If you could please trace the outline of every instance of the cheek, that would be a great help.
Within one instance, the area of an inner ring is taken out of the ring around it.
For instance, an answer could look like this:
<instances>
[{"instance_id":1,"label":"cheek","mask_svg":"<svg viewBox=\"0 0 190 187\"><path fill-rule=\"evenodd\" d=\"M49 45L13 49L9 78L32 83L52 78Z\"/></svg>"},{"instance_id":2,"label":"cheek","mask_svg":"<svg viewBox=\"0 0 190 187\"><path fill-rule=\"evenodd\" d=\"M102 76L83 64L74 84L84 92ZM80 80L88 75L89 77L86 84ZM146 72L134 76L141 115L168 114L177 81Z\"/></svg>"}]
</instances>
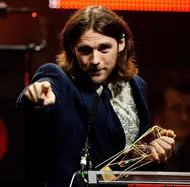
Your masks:
<instances>
[{"instance_id":1,"label":"cheek","mask_svg":"<svg viewBox=\"0 0 190 187\"><path fill-rule=\"evenodd\" d=\"M79 64L79 66L83 68L87 66L89 61L87 57L78 55L77 58L77 60Z\"/></svg>"},{"instance_id":2,"label":"cheek","mask_svg":"<svg viewBox=\"0 0 190 187\"><path fill-rule=\"evenodd\" d=\"M111 67L115 67L115 66L117 59L117 54L115 53L111 53L113 54L106 55L104 59L104 61L107 65L108 66L111 68Z\"/></svg>"}]
</instances>

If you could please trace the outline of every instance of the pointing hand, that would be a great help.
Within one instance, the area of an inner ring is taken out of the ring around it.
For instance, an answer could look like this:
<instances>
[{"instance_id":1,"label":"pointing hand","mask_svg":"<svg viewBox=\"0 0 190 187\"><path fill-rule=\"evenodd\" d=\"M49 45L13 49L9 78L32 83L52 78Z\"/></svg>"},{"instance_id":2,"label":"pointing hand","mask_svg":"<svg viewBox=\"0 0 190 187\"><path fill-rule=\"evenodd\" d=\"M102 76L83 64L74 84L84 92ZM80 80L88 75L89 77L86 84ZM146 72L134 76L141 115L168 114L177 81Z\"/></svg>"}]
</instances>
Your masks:
<instances>
[{"instance_id":1,"label":"pointing hand","mask_svg":"<svg viewBox=\"0 0 190 187\"><path fill-rule=\"evenodd\" d=\"M55 103L55 95L52 90L51 85L48 81L44 81L42 82L36 82L29 86L25 93L25 95L32 103L37 104L43 105L45 106L50 105Z\"/></svg>"}]
</instances>

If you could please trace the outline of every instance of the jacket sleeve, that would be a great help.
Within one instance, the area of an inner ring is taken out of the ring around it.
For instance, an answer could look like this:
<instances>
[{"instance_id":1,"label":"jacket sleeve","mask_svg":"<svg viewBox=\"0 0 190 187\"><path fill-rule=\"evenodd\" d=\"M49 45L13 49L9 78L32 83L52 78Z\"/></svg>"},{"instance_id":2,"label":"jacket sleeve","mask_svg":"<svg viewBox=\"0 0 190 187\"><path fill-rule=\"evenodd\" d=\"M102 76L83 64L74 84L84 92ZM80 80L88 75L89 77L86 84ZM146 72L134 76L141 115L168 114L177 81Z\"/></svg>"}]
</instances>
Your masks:
<instances>
[{"instance_id":1,"label":"jacket sleeve","mask_svg":"<svg viewBox=\"0 0 190 187\"><path fill-rule=\"evenodd\" d=\"M140 169L140 170L147 171L165 171L165 165L166 163L157 164L155 163L152 163L148 164L144 166L141 168ZM144 96L146 103L147 101L147 85L145 81L139 76L136 76L134 77L135 79L138 83L138 85L140 89L143 94L143 98ZM150 121L150 127L152 127L151 122L151 118Z\"/></svg>"}]
</instances>

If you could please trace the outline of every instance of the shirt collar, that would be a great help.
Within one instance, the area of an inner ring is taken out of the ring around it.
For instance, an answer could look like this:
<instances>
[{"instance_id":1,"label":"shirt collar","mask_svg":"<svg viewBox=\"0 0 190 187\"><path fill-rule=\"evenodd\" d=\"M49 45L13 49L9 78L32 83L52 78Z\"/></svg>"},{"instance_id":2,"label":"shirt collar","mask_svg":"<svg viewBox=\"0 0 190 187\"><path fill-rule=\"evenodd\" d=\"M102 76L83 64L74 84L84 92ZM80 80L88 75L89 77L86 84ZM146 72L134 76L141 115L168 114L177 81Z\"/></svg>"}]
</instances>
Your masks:
<instances>
[{"instance_id":1,"label":"shirt collar","mask_svg":"<svg viewBox=\"0 0 190 187\"><path fill-rule=\"evenodd\" d=\"M115 97L121 93L124 88L128 83L129 82L121 81L119 82L115 83L117 84L110 83L109 82L108 87L110 91L110 93L112 98Z\"/></svg>"}]
</instances>

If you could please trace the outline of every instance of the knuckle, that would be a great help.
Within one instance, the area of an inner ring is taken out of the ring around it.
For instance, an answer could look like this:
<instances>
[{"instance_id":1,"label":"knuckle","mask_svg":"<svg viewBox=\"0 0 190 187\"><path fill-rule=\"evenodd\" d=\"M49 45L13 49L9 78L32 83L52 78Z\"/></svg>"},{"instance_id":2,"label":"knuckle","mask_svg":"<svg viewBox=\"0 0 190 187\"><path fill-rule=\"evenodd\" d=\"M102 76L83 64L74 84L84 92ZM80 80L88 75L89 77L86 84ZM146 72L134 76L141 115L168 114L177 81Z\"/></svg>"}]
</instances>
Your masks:
<instances>
[{"instance_id":1,"label":"knuckle","mask_svg":"<svg viewBox=\"0 0 190 187\"><path fill-rule=\"evenodd\" d=\"M168 143L166 150L170 151L172 148L173 147L169 144Z\"/></svg>"},{"instance_id":2,"label":"knuckle","mask_svg":"<svg viewBox=\"0 0 190 187\"><path fill-rule=\"evenodd\" d=\"M27 91L31 91L33 89L33 85L30 85L27 90Z\"/></svg>"},{"instance_id":3,"label":"knuckle","mask_svg":"<svg viewBox=\"0 0 190 187\"><path fill-rule=\"evenodd\" d=\"M37 88L38 86L39 88L40 83L38 82L34 82L33 85L33 87Z\"/></svg>"},{"instance_id":4,"label":"knuckle","mask_svg":"<svg viewBox=\"0 0 190 187\"><path fill-rule=\"evenodd\" d=\"M166 155L166 151L164 150L160 150L159 154L161 157L165 157Z\"/></svg>"},{"instance_id":5,"label":"knuckle","mask_svg":"<svg viewBox=\"0 0 190 187\"><path fill-rule=\"evenodd\" d=\"M29 91L27 89L24 94L25 96L29 96Z\"/></svg>"}]
</instances>

